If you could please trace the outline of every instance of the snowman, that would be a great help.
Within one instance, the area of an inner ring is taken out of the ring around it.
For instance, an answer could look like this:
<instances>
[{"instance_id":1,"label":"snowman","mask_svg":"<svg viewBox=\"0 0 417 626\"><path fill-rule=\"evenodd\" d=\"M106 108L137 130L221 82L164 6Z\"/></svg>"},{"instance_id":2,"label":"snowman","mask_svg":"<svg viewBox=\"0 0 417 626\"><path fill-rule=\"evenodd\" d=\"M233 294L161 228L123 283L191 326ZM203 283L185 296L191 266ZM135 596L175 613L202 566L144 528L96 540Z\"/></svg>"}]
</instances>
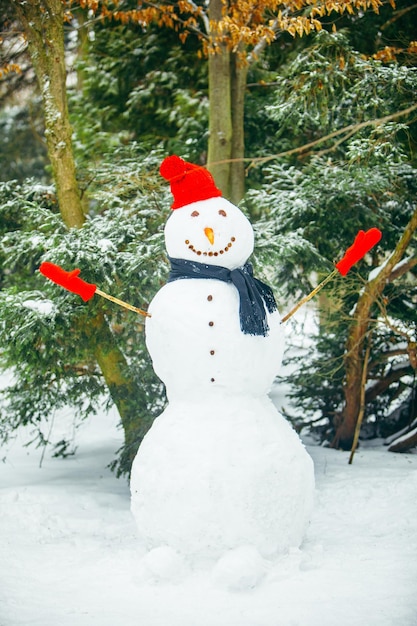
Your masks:
<instances>
[{"instance_id":1,"label":"snowman","mask_svg":"<svg viewBox=\"0 0 417 626\"><path fill-rule=\"evenodd\" d=\"M218 563L232 554L243 554L243 560L270 560L301 544L311 514L314 488L313 464L298 436L273 405L268 394L280 367L284 346L284 333L271 289L254 277L248 260L253 251L254 236L251 224L239 209L224 198L207 170L172 155L163 161L159 172L170 184L174 202L165 229L166 250L172 267L169 279L152 300L146 322L146 341L155 372L166 386L168 406L154 422L139 448L131 472L131 506L140 533L150 551L169 549L194 563Z\"/></svg>"}]
</instances>

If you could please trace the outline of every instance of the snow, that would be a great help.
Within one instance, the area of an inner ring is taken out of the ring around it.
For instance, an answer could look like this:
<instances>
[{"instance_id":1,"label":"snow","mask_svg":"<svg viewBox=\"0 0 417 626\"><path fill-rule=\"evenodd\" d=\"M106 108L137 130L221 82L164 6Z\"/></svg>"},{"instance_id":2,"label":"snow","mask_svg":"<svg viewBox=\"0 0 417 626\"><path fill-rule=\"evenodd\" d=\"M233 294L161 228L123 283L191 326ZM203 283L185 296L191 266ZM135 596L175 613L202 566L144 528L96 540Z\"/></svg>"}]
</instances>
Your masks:
<instances>
[{"instance_id":1,"label":"snow","mask_svg":"<svg viewBox=\"0 0 417 626\"><path fill-rule=\"evenodd\" d=\"M413 422L405 427L399 431L388 437L384 440L385 445L389 445L395 441L400 437L402 437L406 435L405 439L407 439L410 435L412 432L413 434L416 429L417 431L417 417ZM403 439L400 440L403 441Z\"/></svg>"},{"instance_id":2,"label":"snow","mask_svg":"<svg viewBox=\"0 0 417 626\"><path fill-rule=\"evenodd\" d=\"M373 268L368 274L368 283L376 279L387 264L391 257L387 257L379 266ZM391 273L398 272L401 268L406 266L413 257L406 257L400 261L392 268ZM350 316L352 316L356 313L357 302L356 302L349 313ZM361 288L359 292L360 297L364 292L364 288ZM410 306L415 307L414 303L410 303ZM398 325L398 320L395 320L395 325ZM404 326L405 332L408 329Z\"/></svg>"},{"instance_id":3,"label":"snow","mask_svg":"<svg viewBox=\"0 0 417 626\"><path fill-rule=\"evenodd\" d=\"M373 268L368 275L368 283L377 278L380 273L384 268L389 260L388 257L382 264L377 267ZM413 257L410 256L403 259L394 266L391 273L394 273L398 271L403 267L407 265Z\"/></svg>"},{"instance_id":4,"label":"snow","mask_svg":"<svg viewBox=\"0 0 417 626\"><path fill-rule=\"evenodd\" d=\"M394 440L393 443L397 444L402 443L407 440L416 435L417 435L417 426L411 430L407 430L407 432Z\"/></svg>"},{"instance_id":5,"label":"snow","mask_svg":"<svg viewBox=\"0 0 417 626\"><path fill-rule=\"evenodd\" d=\"M106 238L102 238L97 241L97 245L103 253L104 252L113 251L115 246L114 245L114 244L110 239Z\"/></svg>"},{"instance_id":6,"label":"snow","mask_svg":"<svg viewBox=\"0 0 417 626\"><path fill-rule=\"evenodd\" d=\"M51 315L55 311L55 307L54 303L50 300L45 299L43 300L37 300L29 299L22 302L22 306L31 310L35 311L40 314L46 316Z\"/></svg>"},{"instance_id":7,"label":"snow","mask_svg":"<svg viewBox=\"0 0 417 626\"><path fill-rule=\"evenodd\" d=\"M347 464L349 454L308 444L315 465L316 504L304 544L271 564L263 579L253 588L231 591L223 584L227 562L220 571L167 569L164 550L148 564L130 512L130 497L127 481L117 479L106 467L121 442L116 415L103 413L86 422L79 432L78 455L62 460L46 456L40 469L41 451L24 447L24 433L0 455L5 457L0 475L0 625L5 626L112 626L116 623L126 626L285 626L347 626L359 624L370 626L415 626L417 622L416 582L417 578L417 455L388 453L381 445L359 448L352 466ZM256 558L247 550L246 559Z\"/></svg>"}]
</instances>

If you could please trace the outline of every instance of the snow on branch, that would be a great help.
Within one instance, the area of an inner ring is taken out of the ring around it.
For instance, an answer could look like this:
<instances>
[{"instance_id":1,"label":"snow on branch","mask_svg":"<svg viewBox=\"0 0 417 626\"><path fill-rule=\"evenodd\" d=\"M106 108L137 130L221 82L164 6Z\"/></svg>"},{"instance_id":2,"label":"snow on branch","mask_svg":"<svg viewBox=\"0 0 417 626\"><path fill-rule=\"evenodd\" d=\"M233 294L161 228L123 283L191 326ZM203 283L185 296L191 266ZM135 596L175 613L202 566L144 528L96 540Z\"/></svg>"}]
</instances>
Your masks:
<instances>
[{"instance_id":1,"label":"snow on branch","mask_svg":"<svg viewBox=\"0 0 417 626\"><path fill-rule=\"evenodd\" d=\"M413 447L417 446L417 417L409 427L400 431L401 435L399 437L397 433L388 448L388 451L395 452L405 452Z\"/></svg>"}]
</instances>

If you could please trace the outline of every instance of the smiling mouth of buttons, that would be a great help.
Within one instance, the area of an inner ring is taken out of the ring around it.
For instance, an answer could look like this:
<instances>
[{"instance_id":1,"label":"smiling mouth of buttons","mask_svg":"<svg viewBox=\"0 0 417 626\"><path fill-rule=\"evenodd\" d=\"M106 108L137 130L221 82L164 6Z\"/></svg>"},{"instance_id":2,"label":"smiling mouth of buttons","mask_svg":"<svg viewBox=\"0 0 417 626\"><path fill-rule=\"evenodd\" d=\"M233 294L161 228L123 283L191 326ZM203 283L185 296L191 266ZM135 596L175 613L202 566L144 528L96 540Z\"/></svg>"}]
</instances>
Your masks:
<instances>
[{"instance_id":1,"label":"smiling mouth of buttons","mask_svg":"<svg viewBox=\"0 0 417 626\"><path fill-rule=\"evenodd\" d=\"M185 243L192 252L199 256L207 256L212 257L212 256L216 257L223 254L228 252L236 240L235 237L231 237L229 242L224 248L217 251L202 251L195 248L193 244L191 244L189 240L185 240Z\"/></svg>"}]
</instances>

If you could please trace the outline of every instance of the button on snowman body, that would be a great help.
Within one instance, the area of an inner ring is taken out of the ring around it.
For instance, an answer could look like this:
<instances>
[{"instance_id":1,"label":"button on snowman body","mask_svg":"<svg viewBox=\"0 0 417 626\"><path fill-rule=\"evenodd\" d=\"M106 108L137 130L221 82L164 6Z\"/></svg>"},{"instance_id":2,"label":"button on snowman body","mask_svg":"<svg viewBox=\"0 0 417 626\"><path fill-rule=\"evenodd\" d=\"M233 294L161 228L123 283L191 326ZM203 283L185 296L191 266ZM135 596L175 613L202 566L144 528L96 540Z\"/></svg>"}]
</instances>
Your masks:
<instances>
[{"instance_id":1,"label":"button on snowman body","mask_svg":"<svg viewBox=\"0 0 417 626\"><path fill-rule=\"evenodd\" d=\"M267 559L301 543L311 513L314 485L312 462L296 434L275 408L267 395L280 366L284 345L284 337L278 312L261 300L263 320L251 327L252 283L249 279L249 298L240 289L242 271L253 250L254 237L251 224L238 208L220 196L209 173L176 157L168 157L161 166L161 174L169 179L174 197L174 210L165 227L166 248L173 267L172 280L162 287L149 306L151 317L146 320L146 341L156 373L166 385L169 405L156 420L142 442L133 465L131 477L132 509L140 532L150 548L169 546L192 560L217 559L229 550L250 545ZM221 279L211 277L221 267ZM243 298L250 309L242 310Z\"/></svg>"}]
</instances>

